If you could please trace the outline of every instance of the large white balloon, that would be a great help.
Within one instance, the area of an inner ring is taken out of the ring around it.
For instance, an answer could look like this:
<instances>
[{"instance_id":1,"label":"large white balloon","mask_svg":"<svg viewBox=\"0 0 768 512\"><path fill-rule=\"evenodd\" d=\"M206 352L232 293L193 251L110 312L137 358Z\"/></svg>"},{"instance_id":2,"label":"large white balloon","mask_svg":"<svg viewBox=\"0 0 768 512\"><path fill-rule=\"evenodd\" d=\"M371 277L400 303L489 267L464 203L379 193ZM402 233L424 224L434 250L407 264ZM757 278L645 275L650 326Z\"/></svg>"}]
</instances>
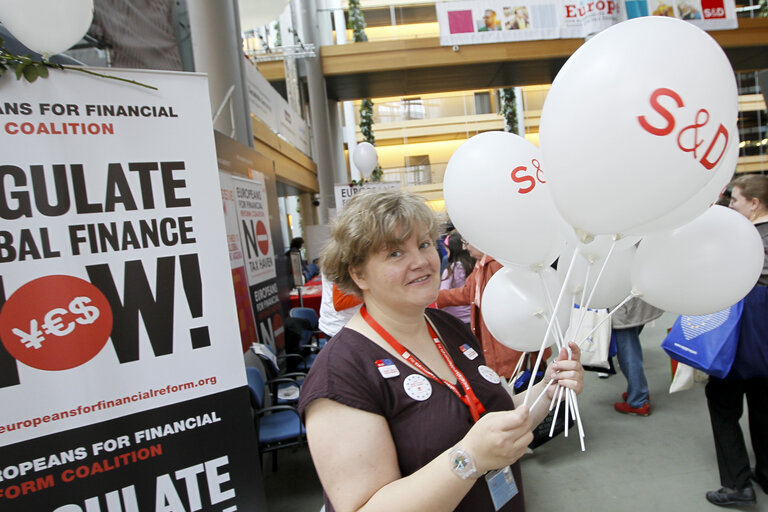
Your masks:
<instances>
[{"instance_id":1,"label":"large white balloon","mask_svg":"<svg viewBox=\"0 0 768 512\"><path fill-rule=\"evenodd\" d=\"M735 171L739 155L738 137L734 137L725 153L722 164L718 167L712 179L683 204L657 219L625 230L625 233L631 233L642 234L676 228L689 222L700 215L715 202L731 180ZM735 125L731 133L738 135L738 129Z\"/></svg>"},{"instance_id":2,"label":"large white balloon","mask_svg":"<svg viewBox=\"0 0 768 512\"><path fill-rule=\"evenodd\" d=\"M28 48L45 56L53 55L64 51L70 48L84 36L90 27L93 15L93 0L3 0L0 4L0 20L17 39Z\"/></svg>"},{"instance_id":3,"label":"large white balloon","mask_svg":"<svg viewBox=\"0 0 768 512\"><path fill-rule=\"evenodd\" d=\"M240 0L239 7L240 22L242 30L247 30L261 27L274 21L282 14L290 0Z\"/></svg>"},{"instance_id":4,"label":"large white balloon","mask_svg":"<svg viewBox=\"0 0 768 512\"><path fill-rule=\"evenodd\" d=\"M503 263L530 266L549 266L561 251L564 238L560 228L565 224L557 213L547 189L546 171L541 166L539 149L527 139L511 133L494 131L479 134L468 139L451 156L444 176L443 189L447 212L455 226L470 243Z\"/></svg>"},{"instance_id":5,"label":"large white balloon","mask_svg":"<svg viewBox=\"0 0 768 512\"><path fill-rule=\"evenodd\" d=\"M481 303L483 319L491 334L503 345L516 350L526 352L539 350L548 324L548 307L540 274L526 269L504 267L492 276L483 292ZM560 289L561 283L555 271L551 268L546 268L541 271L552 301L556 300ZM568 325L571 304L564 301L558 311L557 319L564 333ZM553 326L547 345L553 344L555 331Z\"/></svg>"},{"instance_id":6,"label":"large white balloon","mask_svg":"<svg viewBox=\"0 0 768 512\"><path fill-rule=\"evenodd\" d=\"M660 232L644 237L636 253L631 275L633 290L639 292L643 300L661 309L685 315L704 315L719 311L734 304L744 297L758 280L763 265L764 251L761 239L753 224L738 212L722 206L713 206L689 223L674 230Z\"/></svg>"},{"instance_id":7,"label":"large white balloon","mask_svg":"<svg viewBox=\"0 0 768 512\"><path fill-rule=\"evenodd\" d=\"M703 30L685 21L667 17L649 16L624 21L597 34L571 56L556 77L546 98L541 118L540 143L551 192L560 213L573 227L592 234L612 234L656 219L687 201L711 180L723 162L728 143L738 138L733 128L738 112L738 96L733 70L720 45ZM675 58L667 58L671 51Z\"/></svg>"},{"instance_id":8,"label":"large white balloon","mask_svg":"<svg viewBox=\"0 0 768 512\"><path fill-rule=\"evenodd\" d=\"M376 167L378 162L378 157L377 152L374 146L367 142L362 142L357 144L353 152L352 157L354 164L360 172L363 178L368 178Z\"/></svg>"}]
</instances>

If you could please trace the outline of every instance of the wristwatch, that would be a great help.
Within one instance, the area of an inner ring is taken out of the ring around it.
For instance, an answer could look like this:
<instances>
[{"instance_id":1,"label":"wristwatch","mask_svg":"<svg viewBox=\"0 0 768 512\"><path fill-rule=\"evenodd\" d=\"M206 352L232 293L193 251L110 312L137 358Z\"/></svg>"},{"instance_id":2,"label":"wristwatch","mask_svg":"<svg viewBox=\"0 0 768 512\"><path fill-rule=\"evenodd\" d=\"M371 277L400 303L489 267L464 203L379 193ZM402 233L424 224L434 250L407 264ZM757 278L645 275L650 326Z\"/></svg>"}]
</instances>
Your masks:
<instances>
[{"instance_id":1,"label":"wristwatch","mask_svg":"<svg viewBox=\"0 0 768 512\"><path fill-rule=\"evenodd\" d=\"M455 445L449 454L449 461L451 469L456 475L463 479L467 479L477 475L477 470L473 459L471 455L459 445Z\"/></svg>"}]
</instances>

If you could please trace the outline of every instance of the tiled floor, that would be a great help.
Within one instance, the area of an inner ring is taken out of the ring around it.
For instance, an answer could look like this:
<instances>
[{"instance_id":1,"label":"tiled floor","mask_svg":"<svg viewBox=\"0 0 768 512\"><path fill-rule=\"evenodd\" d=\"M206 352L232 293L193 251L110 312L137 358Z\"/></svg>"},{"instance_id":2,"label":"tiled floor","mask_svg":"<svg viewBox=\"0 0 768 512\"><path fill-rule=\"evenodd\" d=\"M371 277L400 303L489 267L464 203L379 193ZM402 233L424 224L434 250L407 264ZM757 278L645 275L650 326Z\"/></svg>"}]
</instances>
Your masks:
<instances>
[{"instance_id":1,"label":"tiled floor","mask_svg":"<svg viewBox=\"0 0 768 512\"><path fill-rule=\"evenodd\" d=\"M614 412L612 405L625 389L625 380L620 373L607 379L598 379L595 373L587 373L586 388L579 400L586 436L586 452L581 452L576 434L554 439L523 459L524 482L528 512L590 511L595 512L692 512L722 510L705 501L704 492L720 487L712 437L702 383L698 383L690 390L669 395L669 359L660 347L660 342L676 318L667 313L654 323L647 325L641 336L644 348L646 373L652 398L652 414L648 417L627 416ZM278 473L272 473L269 467L265 468L264 481L269 512L318 512L322 505L322 493L307 448L280 454ZM730 508L734 510L768 511L768 497L757 486L758 507ZM270 466L268 456L264 466Z\"/></svg>"}]
</instances>

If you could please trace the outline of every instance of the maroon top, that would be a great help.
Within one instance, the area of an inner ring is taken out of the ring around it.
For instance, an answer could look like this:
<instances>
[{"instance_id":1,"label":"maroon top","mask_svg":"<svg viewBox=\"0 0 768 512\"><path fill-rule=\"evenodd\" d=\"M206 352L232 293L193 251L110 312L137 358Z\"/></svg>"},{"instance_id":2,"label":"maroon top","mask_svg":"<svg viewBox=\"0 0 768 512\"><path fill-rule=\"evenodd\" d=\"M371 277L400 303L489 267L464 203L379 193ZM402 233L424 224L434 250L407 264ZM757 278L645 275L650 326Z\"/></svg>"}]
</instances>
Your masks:
<instances>
[{"instance_id":1,"label":"maroon top","mask_svg":"<svg viewBox=\"0 0 768 512\"><path fill-rule=\"evenodd\" d=\"M459 442L473 425L468 407L448 388L430 379L431 395L422 401L411 398L406 392L404 381L408 376L421 374L360 333L344 327L319 353L302 387L299 408L303 417L307 406L315 399L328 398L342 404L386 417L395 444L401 475L407 476L419 469L446 450ZM427 309L427 314L456 365L469 381L475 393L488 412L514 409L510 395L497 383L492 383L481 375L478 368L485 363L475 338L463 323L449 314L435 309ZM480 478L455 510L470 512L495 511L485 478ZM520 493L500 510L506 512L524 512L523 488L519 463L514 463L513 472ZM376 362L389 359L400 373L387 379L379 372ZM461 348L471 348L478 356L471 360ZM325 499L326 511L331 512L333 508L326 495Z\"/></svg>"}]
</instances>

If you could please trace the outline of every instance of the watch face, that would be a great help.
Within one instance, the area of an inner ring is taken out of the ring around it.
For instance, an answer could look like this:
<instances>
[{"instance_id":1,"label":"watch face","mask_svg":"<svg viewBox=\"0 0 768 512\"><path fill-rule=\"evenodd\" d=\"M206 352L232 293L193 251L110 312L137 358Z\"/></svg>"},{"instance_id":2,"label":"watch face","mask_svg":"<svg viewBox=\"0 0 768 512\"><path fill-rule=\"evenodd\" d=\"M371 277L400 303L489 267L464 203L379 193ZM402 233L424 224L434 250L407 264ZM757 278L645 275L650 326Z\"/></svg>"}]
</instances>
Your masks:
<instances>
[{"instance_id":1,"label":"watch face","mask_svg":"<svg viewBox=\"0 0 768 512\"><path fill-rule=\"evenodd\" d=\"M465 479L475 474L476 470L474 463L470 455L460 448L454 450L451 455L452 470L459 476L464 479Z\"/></svg>"},{"instance_id":2,"label":"watch face","mask_svg":"<svg viewBox=\"0 0 768 512\"><path fill-rule=\"evenodd\" d=\"M454 462L454 466L457 471L461 472L465 471L468 466L470 462L468 458L464 454L460 453L455 456Z\"/></svg>"}]
</instances>

